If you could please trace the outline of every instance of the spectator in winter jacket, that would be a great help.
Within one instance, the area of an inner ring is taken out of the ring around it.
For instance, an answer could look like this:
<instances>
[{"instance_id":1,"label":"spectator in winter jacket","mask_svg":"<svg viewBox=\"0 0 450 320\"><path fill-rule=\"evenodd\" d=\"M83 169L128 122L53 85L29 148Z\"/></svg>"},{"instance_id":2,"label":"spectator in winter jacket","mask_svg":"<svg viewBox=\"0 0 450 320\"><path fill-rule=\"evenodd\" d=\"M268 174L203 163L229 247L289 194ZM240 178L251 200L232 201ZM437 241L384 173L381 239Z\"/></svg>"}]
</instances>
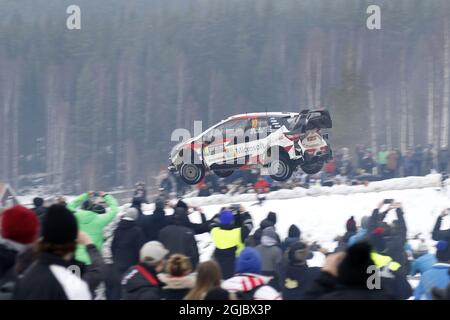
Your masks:
<instances>
[{"instance_id":1,"label":"spectator in winter jacket","mask_svg":"<svg viewBox=\"0 0 450 320\"><path fill-rule=\"evenodd\" d=\"M408 150L403 158L402 164L403 166L404 176L412 176L414 172L414 163L413 152L412 150Z\"/></svg>"},{"instance_id":2,"label":"spectator in winter jacket","mask_svg":"<svg viewBox=\"0 0 450 320\"><path fill-rule=\"evenodd\" d=\"M375 168L376 166L376 164L374 160L371 152L366 152L364 156L361 161L361 169L362 169L368 174L372 174L374 166Z\"/></svg>"},{"instance_id":3,"label":"spectator in winter jacket","mask_svg":"<svg viewBox=\"0 0 450 320\"><path fill-rule=\"evenodd\" d=\"M176 208L172 220L172 224L168 225L161 230L158 237L159 241L168 249L171 255L176 253L185 255L190 258L193 267L196 267L199 261L199 256L197 244L195 237L194 231L188 227L186 227L185 219L188 219L183 208Z\"/></svg>"},{"instance_id":4,"label":"spectator in winter jacket","mask_svg":"<svg viewBox=\"0 0 450 320\"><path fill-rule=\"evenodd\" d=\"M102 205L94 203L90 198L90 193L84 193L76 198L67 206L69 210L73 212L77 220L80 230L88 234L99 251L102 251L104 237L103 233L106 226L115 218L119 211L117 200L112 196L105 193L99 193L106 203L108 210L105 209ZM84 246L78 244L76 251L76 260L90 265L90 259Z\"/></svg>"},{"instance_id":5,"label":"spectator in winter jacket","mask_svg":"<svg viewBox=\"0 0 450 320\"><path fill-rule=\"evenodd\" d=\"M37 260L17 283L13 295L13 299L22 300L87 300L91 299L91 293L87 283L67 269L70 265L75 252L78 229L76 218L66 207L59 205L53 205L48 210L43 220L42 231L42 238L38 245L39 256Z\"/></svg>"},{"instance_id":6,"label":"spectator in winter jacket","mask_svg":"<svg viewBox=\"0 0 450 320\"><path fill-rule=\"evenodd\" d=\"M436 169L434 152L433 151L433 146L431 143L424 151L424 162L423 166L424 170L424 173L427 174L431 173L431 170Z\"/></svg>"},{"instance_id":7,"label":"spectator in winter jacket","mask_svg":"<svg viewBox=\"0 0 450 320\"><path fill-rule=\"evenodd\" d=\"M24 207L17 205L4 211L0 217L0 228L1 232L0 245L0 300L10 299L16 278L18 274L14 269L16 257L27 250L38 237L39 233L39 220L34 212Z\"/></svg>"},{"instance_id":8,"label":"spectator in winter jacket","mask_svg":"<svg viewBox=\"0 0 450 320\"><path fill-rule=\"evenodd\" d=\"M140 263L131 267L124 275L122 279L122 298L125 300L161 300L163 296L162 289L163 283L159 281L157 275L164 270L165 257L170 253L159 241L151 241L144 244L140 251Z\"/></svg>"},{"instance_id":9,"label":"spectator in winter jacket","mask_svg":"<svg viewBox=\"0 0 450 320\"><path fill-rule=\"evenodd\" d=\"M300 241L301 233L300 229L294 224L293 224L289 227L288 231L288 235L281 245L281 248L283 251L284 252L290 248L292 244L296 243L296 242Z\"/></svg>"},{"instance_id":10,"label":"spectator in winter jacket","mask_svg":"<svg viewBox=\"0 0 450 320\"><path fill-rule=\"evenodd\" d=\"M288 250L288 264L283 273L282 295L284 300L299 300L303 299L306 291L312 286L313 282L318 276L320 272L320 268L316 267L308 267L307 260L310 254L308 246L302 242L293 243Z\"/></svg>"},{"instance_id":11,"label":"spectator in winter jacket","mask_svg":"<svg viewBox=\"0 0 450 320\"><path fill-rule=\"evenodd\" d=\"M413 276L417 274L418 273L421 275L425 272L431 269L435 263L437 263L436 257L435 254L430 253L426 253L416 258L411 262L410 269L410 275Z\"/></svg>"},{"instance_id":12,"label":"spectator in winter jacket","mask_svg":"<svg viewBox=\"0 0 450 320\"><path fill-rule=\"evenodd\" d=\"M246 247L241 253L236 261L235 274L233 277L226 280L222 283L221 287L226 290L237 295L238 299L243 300L281 300L281 294L274 289L273 279L270 277L261 275L261 269L262 265L261 258L256 250L250 247Z\"/></svg>"},{"instance_id":13,"label":"spectator in winter jacket","mask_svg":"<svg viewBox=\"0 0 450 320\"><path fill-rule=\"evenodd\" d=\"M381 227L377 227L369 236L369 241L374 249L371 254L371 258L379 270L385 271L380 273L381 277L381 287L386 290L386 292L398 299L408 299L412 293L411 287L407 280L407 273L404 272L406 268L402 269L402 265L389 256L385 254L387 246L386 238L384 234L384 229Z\"/></svg>"},{"instance_id":14,"label":"spectator in winter jacket","mask_svg":"<svg viewBox=\"0 0 450 320\"><path fill-rule=\"evenodd\" d=\"M325 264L312 286L305 294L305 299L338 300L378 300L393 299L394 297L382 287L379 289L370 289L367 283L371 283L369 278L372 274L367 272L368 268L374 265L371 252L373 248L366 242L359 242L348 248L346 252L341 252L329 255L326 260Z\"/></svg>"},{"instance_id":15,"label":"spectator in winter jacket","mask_svg":"<svg viewBox=\"0 0 450 320\"><path fill-rule=\"evenodd\" d=\"M137 223L142 230L144 234L146 242L153 241L157 240L160 232L164 227L168 225L168 220L165 214L165 200L160 197L155 200L155 209L152 215L142 215L138 218Z\"/></svg>"},{"instance_id":16,"label":"spectator in winter jacket","mask_svg":"<svg viewBox=\"0 0 450 320\"><path fill-rule=\"evenodd\" d=\"M114 233L111 249L112 251L112 257L114 262L114 266L120 277L132 266L137 264L139 261L139 255L141 247L146 243L143 232L136 222L138 215L137 209L133 208L128 208L122 217Z\"/></svg>"},{"instance_id":17,"label":"spectator in winter jacket","mask_svg":"<svg viewBox=\"0 0 450 320\"><path fill-rule=\"evenodd\" d=\"M417 300L423 299L430 300L432 299L432 290L435 288L442 289L447 287L450 283L450 243L445 240L439 240L436 246L436 256L438 263L434 264L432 268L422 274L419 284L416 288L414 292L414 298Z\"/></svg>"},{"instance_id":18,"label":"spectator in winter jacket","mask_svg":"<svg viewBox=\"0 0 450 320\"><path fill-rule=\"evenodd\" d=\"M262 274L264 275L273 277L273 281L276 285L276 289L280 289L279 282L281 277L280 272L283 254L281 249L279 247L278 236L275 231L274 227L269 227L263 230L261 241L261 244L254 249L258 252L262 262Z\"/></svg>"},{"instance_id":19,"label":"spectator in winter jacket","mask_svg":"<svg viewBox=\"0 0 450 320\"><path fill-rule=\"evenodd\" d=\"M403 267L398 272L404 273L405 277L409 272L409 263L407 254L405 248L407 240L407 228L402 207L400 203L393 203L384 211L380 213L380 209L385 205L383 200L379 205L377 209L374 210L369 221L369 234L373 232L378 227L378 233L382 235L384 241L386 246L383 253L389 256ZM383 221L391 210L395 210L397 219L393 221L391 226Z\"/></svg>"},{"instance_id":20,"label":"spectator in winter jacket","mask_svg":"<svg viewBox=\"0 0 450 320\"><path fill-rule=\"evenodd\" d=\"M397 152L392 150L392 151L389 152L387 158L386 170L387 174L387 178L393 178L395 177L399 159L398 153Z\"/></svg>"},{"instance_id":21,"label":"spectator in winter jacket","mask_svg":"<svg viewBox=\"0 0 450 320\"><path fill-rule=\"evenodd\" d=\"M256 183L255 182L254 187L257 193L266 193L270 191L270 185L266 179L263 178L265 177L260 176Z\"/></svg>"},{"instance_id":22,"label":"spectator in winter jacket","mask_svg":"<svg viewBox=\"0 0 450 320\"><path fill-rule=\"evenodd\" d=\"M138 199L142 202L140 203L148 203L147 196L147 192L146 187L144 182L137 182L135 186L135 190L133 196L133 198Z\"/></svg>"},{"instance_id":23,"label":"spectator in winter jacket","mask_svg":"<svg viewBox=\"0 0 450 320\"><path fill-rule=\"evenodd\" d=\"M346 225L346 233L341 237L339 237L338 246L339 247L335 250L337 251L341 251L346 249L348 245L349 240L352 236L356 235L357 230L356 223L353 216L352 216L347 220Z\"/></svg>"},{"instance_id":24,"label":"spectator in winter jacket","mask_svg":"<svg viewBox=\"0 0 450 320\"><path fill-rule=\"evenodd\" d=\"M417 176L421 176L422 174L422 168L424 157L424 155L423 150L421 145L417 145L414 152L413 157L413 164L414 168L413 170L413 174Z\"/></svg>"},{"instance_id":25,"label":"spectator in winter jacket","mask_svg":"<svg viewBox=\"0 0 450 320\"><path fill-rule=\"evenodd\" d=\"M234 217L232 212L224 209L219 215L220 224L211 229L211 237L215 247L213 256L221 268L223 278L226 279L232 276L234 272L235 257L239 255L244 246L242 236L242 231L240 226L236 226L234 222Z\"/></svg>"},{"instance_id":26,"label":"spectator in winter jacket","mask_svg":"<svg viewBox=\"0 0 450 320\"><path fill-rule=\"evenodd\" d=\"M252 237L251 245L256 247L256 246L260 244L261 239L263 230L268 227L275 227L277 221L277 217L275 212L269 212L266 218L260 222L260 228L257 229L254 233ZM282 243L278 237L278 243Z\"/></svg>"},{"instance_id":27,"label":"spectator in winter jacket","mask_svg":"<svg viewBox=\"0 0 450 320\"><path fill-rule=\"evenodd\" d=\"M349 238L348 243L347 241L348 246L350 246L360 241L362 241L366 238L369 226L369 222L370 218L369 216L365 216L361 218L361 223L360 227L354 235Z\"/></svg>"},{"instance_id":28,"label":"spectator in winter jacket","mask_svg":"<svg viewBox=\"0 0 450 320\"><path fill-rule=\"evenodd\" d=\"M164 299L169 300L182 300L194 286L196 281L196 275L192 273L192 266L189 258L183 255L175 254L169 257L166 268L166 273L162 273L158 274L159 280L165 284L163 288L163 293Z\"/></svg>"},{"instance_id":29,"label":"spectator in winter jacket","mask_svg":"<svg viewBox=\"0 0 450 320\"><path fill-rule=\"evenodd\" d=\"M219 265L214 261L207 261L199 264L197 270L196 280L195 285L184 298L186 300L201 300L205 299L206 294L212 289L216 288L220 288L222 276L221 270Z\"/></svg>"},{"instance_id":30,"label":"spectator in winter jacket","mask_svg":"<svg viewBox=\"0 0 450 320\"><path fill-rule=\"evenodd\" d=\"M40 197L35 197L33 200L34 207L33 210L38 217L40 222L41 225L44 214L46 213L46 207L44 207L44 199Z\"/></svg>"},{"instance_id":31,"label":"spectator in winter jacket","mask_svg":"<svg viewBox=\"0 0 450 320\"><path fill-rule=\"evenodd\" d=\"M438 153L438 168L439 172L447 172L448 168L448 164L449 162L450 156L449 152L447 148L441 148Z\"/></svg>"},{"instance_id":32,"label":"spectator in winter jacket","mask_svg":"<svg viewBox=\"0 0 450 320\"><path fill-rule=\"evenodd\" d=\"M379 169L379 173L380 173L382 177L384 177L387 160L388 153L387 149L385 145L383 145L382 144L381 149L378 153L377 158L377 162Z\"/></svg>"},{"instance_id":33,"label":"spectator in winter jacket","mask_svg":"<svg viewBox=\"0 0 450 320\"><path fill-rule=\"evenodd\" d=\"M187 205L183 200L179 200L174 208L179 214L178 220L181 221L181 224L188 228L192 230L196 235L209 232L210 230L210 225L206 218L205 214L202 212L201 208L192 208ZM189 218L189 215L195 211L199 211L202 223L192 223ZM168 220L168 224L171 223L169 218Z\"/></svg>"}]
</instances>

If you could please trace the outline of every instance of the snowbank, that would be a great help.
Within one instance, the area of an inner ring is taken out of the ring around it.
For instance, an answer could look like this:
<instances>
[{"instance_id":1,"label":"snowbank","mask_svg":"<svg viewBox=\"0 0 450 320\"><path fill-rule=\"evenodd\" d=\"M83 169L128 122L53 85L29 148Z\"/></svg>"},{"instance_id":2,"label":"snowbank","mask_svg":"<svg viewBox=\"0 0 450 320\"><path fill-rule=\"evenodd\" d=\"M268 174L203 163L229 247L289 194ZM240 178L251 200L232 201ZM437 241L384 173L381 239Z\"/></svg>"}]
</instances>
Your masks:
<instances>
[{"instance_id":1,"label":"snowbank","mask_svg":"<svg viewBox=\"0 0 450 320\"><path fill-rule=\"evenodd\" d=\"M431 187L440 187L441 174L431 174L424 177L412 177L398 178L374 182L372 182L367 185L350 186L344 185L336 185L331 187L313 186L308 189L298 187L291 190L281 190L271 192L265 195L267 200L272 200L289 199L305 197L311 197L331 195L344 195L377 192L392 190L398 190L417 189ZM207 197L198 197L186 198L185 201L191 205L196 206L202 206L227 203L238 203L257 200L257 194L242 194L240 195L214 195Z\"/></svg>"}]
</instances>

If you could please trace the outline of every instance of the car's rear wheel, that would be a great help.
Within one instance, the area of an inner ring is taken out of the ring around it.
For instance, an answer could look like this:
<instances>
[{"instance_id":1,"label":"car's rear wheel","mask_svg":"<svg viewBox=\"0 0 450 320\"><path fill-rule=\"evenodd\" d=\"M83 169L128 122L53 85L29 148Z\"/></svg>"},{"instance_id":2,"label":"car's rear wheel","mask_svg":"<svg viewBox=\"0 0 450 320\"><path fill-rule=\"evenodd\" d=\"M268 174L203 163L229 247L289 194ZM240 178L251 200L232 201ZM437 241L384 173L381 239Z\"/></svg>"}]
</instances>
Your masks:
<instances>
[{"instance_id":1,"label":"car's rear wheel","mask_svg":"<svg viewBox=\"0 0 450 320\"><path fill-rule=\"evenodd\" d=\"M273 180L280 181L284 181L290 178L292 174L294 169L288 156L282 153L281 152L278 159L273 159L269 164L269 172L272 174L270 175Z\"/></svg>"},{"instance_id":2,"label":"car's rear wheel","mask_svg":"<svg viewBox=\"0 0 450 320\"><path fill-rule=\"evenodd\" d=\"M180 171L180 176L183 181L188 184L192 185L196 184L202 180L204 176L205 172L205 169L203 165L197 164L187 164L185 163L181 166Z\"/></svg>"},{"instance_id":3,"label":"car's rear wheel","mask_svg":"<svg viewBox=\"0 0 450 320\"><path fill-rule=\"evenodd\" d=\"M306 163L301 165L301 169L307 174L315 174L321 171L324 164L324 162L320 161L318 162L310 163Z\"/></svg>"},{"instance_id":4,"label":"car's rear wheel","mask_svg":"<svg viewBox=\"0 0 450 320\"><path fill-rule=\"evenodd\" d=\"M218 176L222 178L225 178L230 176L233 172L233 170L214 170L214 173Z\"/></svg>"}]
</instances>

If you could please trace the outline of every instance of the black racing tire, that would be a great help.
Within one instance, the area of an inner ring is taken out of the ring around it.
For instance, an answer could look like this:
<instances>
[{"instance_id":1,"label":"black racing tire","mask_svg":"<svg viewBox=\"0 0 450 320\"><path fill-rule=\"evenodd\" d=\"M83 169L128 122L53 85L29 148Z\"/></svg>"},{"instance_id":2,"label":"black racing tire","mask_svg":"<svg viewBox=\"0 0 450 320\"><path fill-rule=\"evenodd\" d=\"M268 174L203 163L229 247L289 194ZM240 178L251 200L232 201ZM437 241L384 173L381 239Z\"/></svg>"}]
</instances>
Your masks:
<instances>
[{"instance_id":1,"label":"black racing tire","mask_svg":"<svg viewBox=\"0 0 450 320\"><path fill-rule=\"evenodd\" d=\"M280 154L279 155L279 159L275 159L270 161L269 166L269 171L276 171L270 173L274 173L270 175L273 180L278 181L285 181L289 179L291 177L294 170L294 166L292 165L291 161L287 155L283 153L282 153Z\"/></svg>"},{"instance_id":2,"label":"black racing tire","mask_svg":"<svg viewBox=\"0 0 450 320\"><path fill-rule=\"evenodd\" d=\"M214 173L219 177L224 178L228 177L233 174L234 171L232 170L214 170Z\"/></svg>"},{"instance_id":3,"label":"black racing tire","mask_svg":"<svg viewBox=\"0 0 450 320\"><path fill-rule=\"evenodd\" d=\"M312 174L316 174L321 171L324 165L324 163L323 161L319 161L317 162L309 163L305 163L300 166L303 171L307 174L314 175Z\"/></svg>"},{"instance_id":4,"label":"black racing tire","mask_svg":"<svg viewBox=\"0 0 450 320\"><path fill-rule=\"evenodd\" d=\"M197 164L182 164L180 169L179 171L181 179L186 183L190 185L194 185L200 182L203 178L205 174L205 169L203 165Z\"/></svg>"}]
</instances>

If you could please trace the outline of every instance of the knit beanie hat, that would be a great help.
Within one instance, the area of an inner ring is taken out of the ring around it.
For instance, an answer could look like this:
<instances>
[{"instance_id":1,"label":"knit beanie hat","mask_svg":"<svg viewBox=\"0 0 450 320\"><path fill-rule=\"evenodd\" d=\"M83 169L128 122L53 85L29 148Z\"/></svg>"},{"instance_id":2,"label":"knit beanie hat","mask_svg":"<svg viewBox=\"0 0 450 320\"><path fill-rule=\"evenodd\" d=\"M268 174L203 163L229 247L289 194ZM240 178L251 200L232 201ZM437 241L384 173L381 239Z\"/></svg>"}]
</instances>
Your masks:
<instances>
[{"instance_id":1,"label":"knit beanie hat","mask_svg":"<svg viewBox=\"0 0 450 320\"><path fill-rule=\"evenodd\" d=\"M226 211L222 211L219 216L220 224L225 225L229 225L233 223L234 217L232 212L230 211L224 210Z\"/></svg>"},{"instance_id":2,"label":"knit beanie hat","mask_svg":"<svg viewBox=\"0 0 450 320\"><path fill-rule=\"evenodd\" d=\"M292 224L289 228L288 233L288 237L293 238L300 238L301 232L299 228L296 225Z\"/></svg>"},{"instance_id":3,"label":"knit beanie hat","mask_svg":"<svg viewBox=\"0 0 450 320\"><path fill-rule=\"evenodd\" d=\"M6 239L7 239L23 244L29 244L33 242L37 239L39 232L39 221L37 215L31 210L19 205L15 206L5 210L1 216L1 236Z\"/></svg>"},{"instance_id":4,"label":"knit beanie hat","mask_svg":"<svg viewBox=\"0 0 450 320\"><path fill-rule=\"evenodd\" d=\"M275 225L277 221L277 217L276 213L271 211L272 212L269 212L267 216L267 220L271 221L273 224L274 225Z\"/></svg>"},{"instance_id":5,"label":"knit beanie hat","mask_svg":"<svg viewBox=\"0 0 450 320\"><path fill-rule=\"evenodd\" d=\"M75 217L65 206L56 204L49 207L45 216L42 223L42 233L43 241L48 243L57 244L65 244L73 242L77 239L78 233L78 227L77 222Z\"/></svg>"},{"instance_id":6,"label":"knit beanie hat","mask_svg":"<svg viewBox=\"0 0 450 320\"><path fill-rule=\"evenodd\" d=\"M240 254L236 261L235 269L236 273L248 273L261 274L261 268L262 264L261 259L257 251L250 247L246 247Z\"/></svg>"},{"instance_id":7,"label":"knit beanie hat","mask_svg":"<svg viewBox=\"0 0 450 320\"><path fill-rule=\"evenodd\" d=\"M348 221L347 219L346 226L346 230L349 232L355 232L357 231L356 224L356 223L353 216L352 215Z\"/></svg>"}]
</instances>

